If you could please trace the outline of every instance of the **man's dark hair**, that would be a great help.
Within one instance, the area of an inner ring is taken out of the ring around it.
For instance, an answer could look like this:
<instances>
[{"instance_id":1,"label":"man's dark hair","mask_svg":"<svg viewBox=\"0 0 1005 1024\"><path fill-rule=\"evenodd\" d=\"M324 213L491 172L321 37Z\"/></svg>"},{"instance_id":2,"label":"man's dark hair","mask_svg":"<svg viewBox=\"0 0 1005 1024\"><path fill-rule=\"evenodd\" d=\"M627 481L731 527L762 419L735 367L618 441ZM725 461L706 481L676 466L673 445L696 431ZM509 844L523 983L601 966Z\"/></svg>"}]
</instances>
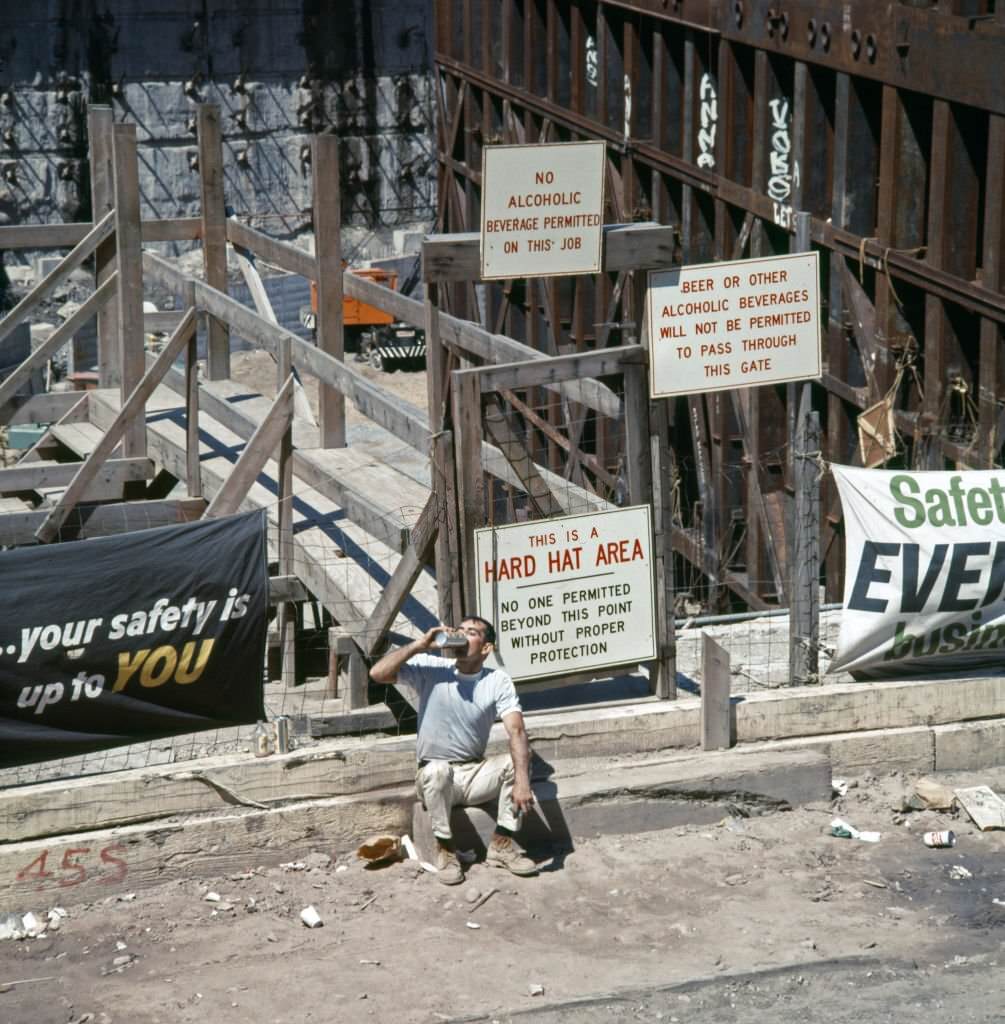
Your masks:
<instances>
[{"instance_id":1,"label":"man's dark hair","mask_svg":"<svg viewBox=\"0 0 1005 1024\"><path fill-rule=\"evenodd\" d=\"M496 641L496 634L495 629L491 622L477 615L463 615L461 622L472 621L480 624L484 627L485 641L494 645Z\"/></svg>"}]
</instances>

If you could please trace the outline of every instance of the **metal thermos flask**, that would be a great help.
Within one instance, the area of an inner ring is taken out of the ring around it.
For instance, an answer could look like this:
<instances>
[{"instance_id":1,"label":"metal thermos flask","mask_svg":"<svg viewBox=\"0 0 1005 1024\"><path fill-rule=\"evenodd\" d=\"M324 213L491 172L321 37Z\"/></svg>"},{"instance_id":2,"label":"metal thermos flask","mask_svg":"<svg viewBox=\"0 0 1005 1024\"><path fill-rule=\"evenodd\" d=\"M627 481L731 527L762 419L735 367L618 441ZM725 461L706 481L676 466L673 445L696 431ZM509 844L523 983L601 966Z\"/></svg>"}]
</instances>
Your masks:
<instances>
[{"instance_id":1,"label":"metal thermos flask","mask_svg":"<svg viewBox=\"0 0 1005 1024\"><path fill-rule=\"evenodd\" d=\"M468 638L465 632L449 630L440 630L434 636L434 645L439 649L446 651L457 651L466 649L468 645Z\"/></svg>"}]
</instances>

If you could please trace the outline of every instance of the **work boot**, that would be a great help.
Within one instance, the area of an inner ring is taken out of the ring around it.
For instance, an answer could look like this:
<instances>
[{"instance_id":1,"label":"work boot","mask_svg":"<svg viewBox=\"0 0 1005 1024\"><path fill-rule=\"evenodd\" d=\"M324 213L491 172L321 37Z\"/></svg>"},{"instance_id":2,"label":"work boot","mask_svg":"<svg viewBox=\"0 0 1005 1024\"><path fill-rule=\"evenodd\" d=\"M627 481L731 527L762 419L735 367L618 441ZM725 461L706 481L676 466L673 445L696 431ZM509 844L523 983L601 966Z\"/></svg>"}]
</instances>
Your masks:
<instances>
[{"instance_id":1,"label":"work boot","mask_svg":"<svg viewBox=\"0 0 1005 1024\"><path fill-rule=\"evenodd\" d=\"M437 878L440 883L446 885L456 885L464 881L463 870L454 850L448 848L442 845L438 845L436 864L437 870Z\"/></svg>"},{"instance_id":2,"label":"work boot","mask_svg":"<svg viewBox=\"0 0 1005 1024\"><path fill-rule=\"evenodd\" d=\"M519 876L529 876L536 875L539 869L536 863L532 860L508 837L494 836L489 845L486 856L486 863L498 867L504 868Z\"/></svg>"}]
</instances>

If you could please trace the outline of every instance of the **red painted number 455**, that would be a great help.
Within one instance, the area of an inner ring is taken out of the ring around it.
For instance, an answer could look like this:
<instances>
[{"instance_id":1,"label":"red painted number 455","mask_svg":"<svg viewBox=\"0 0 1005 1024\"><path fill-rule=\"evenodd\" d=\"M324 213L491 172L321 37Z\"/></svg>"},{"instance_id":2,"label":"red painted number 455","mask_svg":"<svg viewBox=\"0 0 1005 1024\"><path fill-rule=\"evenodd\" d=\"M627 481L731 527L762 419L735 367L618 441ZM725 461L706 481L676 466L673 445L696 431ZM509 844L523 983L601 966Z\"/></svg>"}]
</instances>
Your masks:
<instances>
[{"instance_id":1,"label":"red painted number 455","mask_svg":"<svg viewBox=\"0 0 1005 1024\"><path fill-rule=\"evenodd\" d=\"M87 863L91 863L91 875L96 870L101 872L100 882L107 884L123 880L128 872L127 863L115 853L124 851L124 846L118 842L96 850L90 846L64 849L60 864L50 871L47 867L50 851L45 849L29 864L17 873L17 881L37 880L36 890L54 884L62 888L79 885L89 877ZM92 863L97 859L97 867Z\"/></svg>"}]
</instances>

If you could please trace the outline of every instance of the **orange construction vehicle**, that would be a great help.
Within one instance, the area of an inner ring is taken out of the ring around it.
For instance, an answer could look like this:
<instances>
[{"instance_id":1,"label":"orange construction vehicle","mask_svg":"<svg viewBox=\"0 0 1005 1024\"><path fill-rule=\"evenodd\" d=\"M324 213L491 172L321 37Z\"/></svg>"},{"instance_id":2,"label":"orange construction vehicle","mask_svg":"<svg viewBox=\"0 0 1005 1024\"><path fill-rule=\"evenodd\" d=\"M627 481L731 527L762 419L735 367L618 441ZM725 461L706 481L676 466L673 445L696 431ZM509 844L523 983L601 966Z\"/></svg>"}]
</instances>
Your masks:
<instances>
[{"instance_id":1,"label":"orange construction vehicle","mask_svg":"<svg viewBox=\"0 0 1005 1024\"><path fill-rule=\"evenodd\" d=\"M426 352L424 332L408 324L394 321L393 316L367 303L345 296L343 302L344 345L346 352L354 352L358 361L367 362L376 370L388 370L407 365L424 366ZM397 272L378 268L359 268L349 272L394 290L397 290ZM301 308L301 323L310 330L315 331L318 298L316 282L311 281L311 304L309 309Z\"/></svg>"}]
</instances>

